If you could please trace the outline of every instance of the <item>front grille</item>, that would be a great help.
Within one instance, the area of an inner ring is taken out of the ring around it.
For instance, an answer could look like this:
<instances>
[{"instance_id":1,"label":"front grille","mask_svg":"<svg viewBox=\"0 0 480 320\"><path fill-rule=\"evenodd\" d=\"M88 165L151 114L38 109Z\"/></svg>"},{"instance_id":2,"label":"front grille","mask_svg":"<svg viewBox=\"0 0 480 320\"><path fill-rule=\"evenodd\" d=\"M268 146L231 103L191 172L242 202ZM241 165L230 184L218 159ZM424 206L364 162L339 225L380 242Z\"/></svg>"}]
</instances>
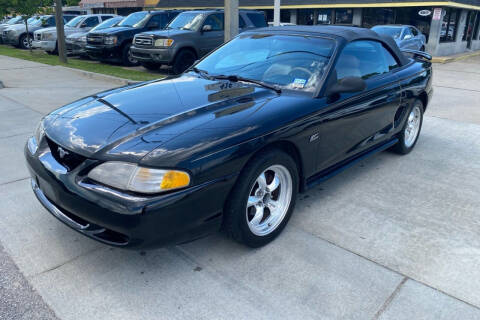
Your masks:
<instances>
[{"instance_id":1,"label":"front grille","mask_svg":"<svg viewBox=\"0 0 480 320\"><path fill-rule=\"evenodd\" d=\"M86 160L87 158L84 157L64 148L60 146L47 137L46 138L47 142L51 152L56 161L66 168L69 171L73 170Z\"/></svg>"},{"instance_id":2,"label":"front grille","mask_svg":"<svg viewBox=\"0 0 480 320\"><path fill-rule=\"evenodd\" d=\"M104 40L102 35L88 35L87 38L87 43L90 44L103 44Z\"/></svg>"},{"instance_id":3,"label":"front grille","mask_svg":"<svg viewBox=\"0 0 480 320\"><path fill-rule=\"evenodd\" d=\"M139 36L135 37L135 44L136 46L147 47L151 47L153 44L153 39L149 37L143 36Z\"/></svg>"}]
</instances>

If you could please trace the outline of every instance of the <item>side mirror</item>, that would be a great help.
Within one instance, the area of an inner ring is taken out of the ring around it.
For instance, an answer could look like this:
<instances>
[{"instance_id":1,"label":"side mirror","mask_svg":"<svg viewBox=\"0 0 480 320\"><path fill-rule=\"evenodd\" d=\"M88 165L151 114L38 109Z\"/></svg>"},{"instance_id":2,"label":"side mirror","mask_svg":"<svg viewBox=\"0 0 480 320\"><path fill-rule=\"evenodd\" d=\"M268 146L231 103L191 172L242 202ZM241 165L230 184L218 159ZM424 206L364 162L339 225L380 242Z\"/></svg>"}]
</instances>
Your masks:
<instances>
[{"instance_id":1,"label":"side mirror","mask_svg":"<svg viewBox=\"0 0 480 320\"><path fill-rule=\"evenodd\" d=\"M334 84L329 88L328 88L326 93L328 97L333 97L338 96L342 93L351 93L360 92L366 89L366 82L362 78L358 77L345 77Z\"/></svg>"},{"instance_id":2,"label":"side mirror","mask_svg":"<svg viewBox=\"0 0 480 320\"><path fill-rule=\"evenodd\" d=\"M413 36L410 34L408 34L404 36L404 40L408 40L412 38Z\"/></svg>"},{"instance_id":3,"label":"side mirror","mask_svg":"<svg viewBox=\"0 0 480 320\"><path fill-rule=\"evenodd\" d=\"M202 28L202 32L207 32L212 31L212 26L210 25L204 25Z\"/></svg>"}]
</instances>

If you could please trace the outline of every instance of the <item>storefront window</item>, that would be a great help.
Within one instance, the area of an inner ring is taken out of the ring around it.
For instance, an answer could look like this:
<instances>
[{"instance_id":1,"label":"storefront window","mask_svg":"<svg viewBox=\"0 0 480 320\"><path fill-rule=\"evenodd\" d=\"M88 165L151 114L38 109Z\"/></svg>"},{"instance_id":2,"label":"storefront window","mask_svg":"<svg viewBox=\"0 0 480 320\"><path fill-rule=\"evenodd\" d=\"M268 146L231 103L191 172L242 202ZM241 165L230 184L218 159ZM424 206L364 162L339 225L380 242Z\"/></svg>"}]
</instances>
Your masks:
<instances>
[{"instance_id":1,"label":"storefront window","mask_svg":"<svg viewBox=\"0 0 480 320\"><path fill-rule=\"evenodd\" d=\"M352 24L353 18L353 10L351 9L336 9L335 12L335 24Z\"/></svg>"},{"instance_id":2,"label":"storefront window","mask_svg":"<svg viewBox=\"0 0 480 320\"><path fill-rule=\"evenodd\" d=\"M318 17L317 22L317 24L326 25L332 24L332 16L333 10L331 9L320 9L316 11Z\"/></svg>"},{"instance_id":3,"label":"storefront window","mask_svg":"<svg viewBox=\"0 0 480 320\"><path fill-rule=\"evenodd\" d=\"M444 13L440 37L440 42L454 42L456 39L456 34L459 17L461 11L457 9L449 8L444 8Z\"/></svg>"},{"instance_id":4,"label":"storefront window","mask_svg":"<svg viewBox=\"0 0 480 320\"><path fill-rule=\"evenodd\" d=\"M479 36L480 22L480 10L476 15L476 20L474 26L474 32L473 39L475 40L479 39L478 34Z\"/></svg>"},{"instance_id":5,"label":"storefront window","mask_svg":"<svg viewBox=\"0 0 480 320\"><path fill-rule=\"evenodd\" d=\"M467 15L467 17L462 37L462 41L466 41L469 37L470 38L473 32L474 25L475 13L474 11L469 11Z\"/></svg>"},{"instance_id":6,"label":"storefront window","mask_svg":"<svg viewBox=\"0 0 480 320\"><path fill-rule=\"evenodd\" d=\"M395 24L394 8L363 8L363 26L366 28L370 28L376 25Z\"/></svg>"}]
</instances>

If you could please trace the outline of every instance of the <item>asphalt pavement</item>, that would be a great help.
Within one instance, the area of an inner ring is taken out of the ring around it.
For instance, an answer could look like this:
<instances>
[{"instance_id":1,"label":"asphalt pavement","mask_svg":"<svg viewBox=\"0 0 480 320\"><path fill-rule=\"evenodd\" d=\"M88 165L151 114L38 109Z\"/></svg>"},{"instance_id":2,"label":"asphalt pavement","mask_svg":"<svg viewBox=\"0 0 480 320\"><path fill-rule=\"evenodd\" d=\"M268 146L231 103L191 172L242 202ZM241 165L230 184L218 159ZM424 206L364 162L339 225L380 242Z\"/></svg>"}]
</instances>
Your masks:
<instances>
[{"instance_id":1,"label":"asphalt pavement","mask_svg":"<svg viewBox=\"0 0 480 320\"><path fill-rule=\"evenodd\" d=\"M480 242L479 231L480 209L480 56L434 67L434 98L427 111L420 139L414 151L406 157L384 152L366 160L301 196L291 221L281 236L268 246L254 250L240 246L218 233L185 245L146 251L127 251L108 247L81 236L60 223L43 209L30 190L28 175L23 158L23 145L42 115L64 104L95 92L119 85L108 79L91 79L76 71L0 56L0 79L6 88L0 90L0 204L0 279L0 319L230 319L480 319Z\"/></svg>"}]
</instances>

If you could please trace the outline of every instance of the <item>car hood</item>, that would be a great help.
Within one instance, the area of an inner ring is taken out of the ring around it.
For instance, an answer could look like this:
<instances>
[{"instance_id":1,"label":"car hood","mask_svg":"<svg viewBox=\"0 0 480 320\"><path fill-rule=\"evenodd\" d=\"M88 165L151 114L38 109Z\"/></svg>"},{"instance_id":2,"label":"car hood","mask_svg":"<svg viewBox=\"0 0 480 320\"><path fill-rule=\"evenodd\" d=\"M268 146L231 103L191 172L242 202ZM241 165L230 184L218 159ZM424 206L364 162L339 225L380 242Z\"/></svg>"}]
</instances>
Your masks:
<instances>
[{"instance_id":1,"label":"car hood","mask_svg":"<svg viewBox=\"0 0 480 320\"><path fill-rule=\"evenodd\" d=\"M75 32L70 34L69 34L67 38L70 39L78 39L86 35L89 32Z\"/></svg>"},{"instance_id":2,"label":"car hood","mask_svg":"<svg viewBox=\"0 0 480 320\"><path fill-rule=\"evenodd\" d=\"M179 77L149 82L116 89L88 97L56 110L45 118L44 123L46 133L49 138L67 149L87 157L105 160L138 161L155 150L153 158L157 159L163 153L166 159L177 161L188 156L207 152L220 142L224 145L240 143L247 132L257 137L261 130L269 130L265 122L274 123L276 127L283 121L289 121L302 114L301 99L291 100L291 104L284 102L291 98L280 95L269 89L243 84L203 79L192 73L187 73ZM284 103L280 105L271 103L281 97ZM284 110L290 115L281 115ZM145 157L149 162L152 157Z\"/></svg>"},{"instance_id":3,"label":"car hood","mask_svg":"<svg viewBox=\"0 0 480 320\"><path fill-rule=\"evenodd\" d=\"M53 32L51 31L56 32L56 27L50 27L46 28L43 28L36 31L38 33L42 33L46 32L45 33L51 32Z\"/></svg>"},{"instance_id":4,"label":"car hood","mask_svg":"<svg viewBox=\"0 0 480 320\"><path fill-rule=\"evenodd\" d=\"M174 29L169 29L167 30L162 30L147 32L143 33L156 37L165 38L169 38L177 36L186 34L190 34L195 31L188 30Z\"/></svg>"},{"instance_id":5,"label":"car hood","mask_svg":"<svg viewBox=\"0 0 480 320\"><path fill-rule=\"evenodd\" d=\"M112 28L108 28L101 30L95 31L95 34L101 34L112 35L120 33L127 31L131 31L136 29L132 27L110 27Z\"/></svg>"}]
</instances>

